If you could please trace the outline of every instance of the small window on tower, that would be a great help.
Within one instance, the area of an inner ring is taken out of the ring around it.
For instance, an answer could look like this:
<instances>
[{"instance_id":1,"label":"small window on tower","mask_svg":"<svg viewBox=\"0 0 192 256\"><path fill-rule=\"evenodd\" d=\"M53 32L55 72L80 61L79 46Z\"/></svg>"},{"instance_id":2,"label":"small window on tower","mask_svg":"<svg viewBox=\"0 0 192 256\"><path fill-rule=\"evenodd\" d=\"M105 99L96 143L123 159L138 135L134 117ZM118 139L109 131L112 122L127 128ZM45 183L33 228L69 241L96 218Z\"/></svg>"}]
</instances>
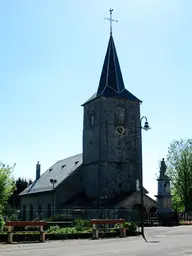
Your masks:
<instances>
[{"instance_id":1,"label":"small window on tower","mask_svg":"<svg viewBox=\"0 0 192 256\"><path fill-rule=\"evenodd\" d=\"M93 109L91 112L91 126L93 126L95 122L95 111Z\"/></svg>"}]
</instances>

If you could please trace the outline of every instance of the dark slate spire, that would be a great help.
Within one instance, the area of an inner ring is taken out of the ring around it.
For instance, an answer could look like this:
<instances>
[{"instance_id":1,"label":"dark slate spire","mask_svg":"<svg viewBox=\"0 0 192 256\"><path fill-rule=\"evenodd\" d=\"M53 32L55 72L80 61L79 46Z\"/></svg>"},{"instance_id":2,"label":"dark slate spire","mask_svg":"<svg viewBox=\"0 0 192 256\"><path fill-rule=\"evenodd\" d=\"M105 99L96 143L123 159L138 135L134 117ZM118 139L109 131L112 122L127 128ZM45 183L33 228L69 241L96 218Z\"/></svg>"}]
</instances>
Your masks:
<instances>
[{"instance_id":1,"label":"dark slate spire","mask_svg":"<svg viewBox=\"0 0 192 256\"><path fill-rule=\"evenodd\" d=\"M112 35L110 35L109 43L108 46L104 62L100 80L98 89L97 93L97 97L98 96L104 95L107 89L113 90L116 93L120 94L125 88L121 71L117 55L114 42Z\"/></svg>"},{"instance_id":2,"label":"dark slate spire","mask_svg":"<svg viewBox=\"0 0 192 256\"><path fill-rule=\"evenodd\" d=\"M105 18L110 21L110 36L107 50L102 70L98 89L96 93L87 101L83 104L83 105L93 100L98 97L103 96L103 97L120 98L129 100L134 101L141 102L140 100L131 93L125 88L118 58L112 34L112 22L117 22L117 20L112 20L112 15L113 9L110 9L110 18Z\"/></svg>"},{"instance_id":3,"label":"dark slate spire","mask_svg":"<svg viewBox=\"0 0 192 256\"><path fill-rule=\"evenodd\" d=\"M97 92L95 96L97 97L101 96L105 97L109 97L122 98L135 101L141 102L141 101L128 91L125 88L123 79L119 62L116 50L115 45L112 34L110 34L110 37L106 54L104 62L100 79L99 86Z\"/></svg>"}]
</instances>

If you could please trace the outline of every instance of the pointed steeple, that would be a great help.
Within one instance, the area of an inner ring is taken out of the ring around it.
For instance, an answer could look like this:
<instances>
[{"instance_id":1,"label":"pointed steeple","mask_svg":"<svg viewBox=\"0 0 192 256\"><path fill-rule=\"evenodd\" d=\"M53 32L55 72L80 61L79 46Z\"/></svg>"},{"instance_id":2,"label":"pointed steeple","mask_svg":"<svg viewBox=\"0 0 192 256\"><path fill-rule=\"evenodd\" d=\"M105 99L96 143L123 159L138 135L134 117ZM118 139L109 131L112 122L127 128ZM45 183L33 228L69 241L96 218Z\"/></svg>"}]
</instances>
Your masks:
<instances>
[{"instance_id":1,"label":"pointed steeple","mask_svg":"<svg viewBox=\"0 0 192 256\"><path fill-rule=\"evenodd\" d=\"M104 95L107 89L109 89L115 92L116 93L120 94L125 88L121 71L118 59L114 42L113 37L114 36L110 35L109 43L108 46L104 62L100 80L98 89L97 93L97 97L98 96Z\"/></svg>"},{"instance_id":2,"label":"pointed steeple","mask_svg":"<svg viewBox=\"0 0 192 256\"><path fill-rule=\"evenodd\" d=\"M114 40L112 34L110 34L110 36L107 50L102 70L99 84L98 89L96 95L96 97L102 96L105 97L111 97L128 99L129 100L141 102L138 98L133 95L133 94L126 90L123 79L119 62L115 46Z\"/></svg>"},{"instance_id":3,"label":"pointed steeple","mask_svg":"<svg viewBox=\"0 0 192 256\"><path fill-rule=\"evenodd\" d=\"M98 88L97 92L86 102L83 105L93 100L98 97L102 96L105 97L118 98L125 99L133 101L141 102L140 100L131 93L125 88L120 66L117 54L113 37L112 32L112 22L117 22L117 20L112 20L112 15L113 9L110 9L110 18L104 18L110 21L110 36L107 51L105 57Z\"/></svg>"}]
</instances>

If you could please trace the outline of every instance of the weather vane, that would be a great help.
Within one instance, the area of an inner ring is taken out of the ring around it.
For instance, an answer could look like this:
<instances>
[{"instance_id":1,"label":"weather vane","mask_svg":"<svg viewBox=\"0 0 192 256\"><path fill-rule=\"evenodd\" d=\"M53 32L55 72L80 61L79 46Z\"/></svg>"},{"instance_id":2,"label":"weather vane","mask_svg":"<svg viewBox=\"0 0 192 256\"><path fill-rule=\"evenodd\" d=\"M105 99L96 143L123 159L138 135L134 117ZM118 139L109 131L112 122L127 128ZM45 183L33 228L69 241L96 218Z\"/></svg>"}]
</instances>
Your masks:
<instances>
[{"instance_id":1,"label":"weather vane","mask_svg":"<svg viewBox=\"0 0 192 256\"><path fill-rule=\"evenodd\" d=\"M110 18L103 18L110 21L110 35L112 35L112 22L118 22L118 20L116 20L112 19L112 15L113 9L109 9L110 14Z\"/></svg>"}]
</instances>

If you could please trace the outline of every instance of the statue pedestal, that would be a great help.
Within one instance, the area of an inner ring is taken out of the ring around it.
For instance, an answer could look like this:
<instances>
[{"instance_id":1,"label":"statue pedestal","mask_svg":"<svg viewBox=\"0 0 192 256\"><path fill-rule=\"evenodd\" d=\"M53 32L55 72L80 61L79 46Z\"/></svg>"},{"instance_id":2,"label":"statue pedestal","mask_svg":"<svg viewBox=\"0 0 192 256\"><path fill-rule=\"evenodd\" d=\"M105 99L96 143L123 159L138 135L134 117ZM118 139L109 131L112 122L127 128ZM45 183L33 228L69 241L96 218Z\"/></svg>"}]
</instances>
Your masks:
<instances>
[{"instance_id":1,"label":"statue pedestal","mask_svg":"<svg viewBox=\"0 0 192 256\"><path fill-rule=\"evenodd\" d=\"M158 180L157 178L158 186L158 194L156 195L158 206L158 212L161 213L171 213L172 211L172 202L171 197L172 199L170 184L170 179L165 173L167 168L165 164L164 157L161 162L160 173Z\"/></svg>"},{"instance_id":2,"label":"statue pedestal","mask_svg":"<svg viewBox=\"0 0 192 256\"><path fill-rule=\"evenodd\" d=\"M173 212L172 207L172 202L171 200L172 196L170 195L157 195L156 198L157 198L158 206L158 212L161 213L169 213Z\"/></svg>"}]
</instances>

